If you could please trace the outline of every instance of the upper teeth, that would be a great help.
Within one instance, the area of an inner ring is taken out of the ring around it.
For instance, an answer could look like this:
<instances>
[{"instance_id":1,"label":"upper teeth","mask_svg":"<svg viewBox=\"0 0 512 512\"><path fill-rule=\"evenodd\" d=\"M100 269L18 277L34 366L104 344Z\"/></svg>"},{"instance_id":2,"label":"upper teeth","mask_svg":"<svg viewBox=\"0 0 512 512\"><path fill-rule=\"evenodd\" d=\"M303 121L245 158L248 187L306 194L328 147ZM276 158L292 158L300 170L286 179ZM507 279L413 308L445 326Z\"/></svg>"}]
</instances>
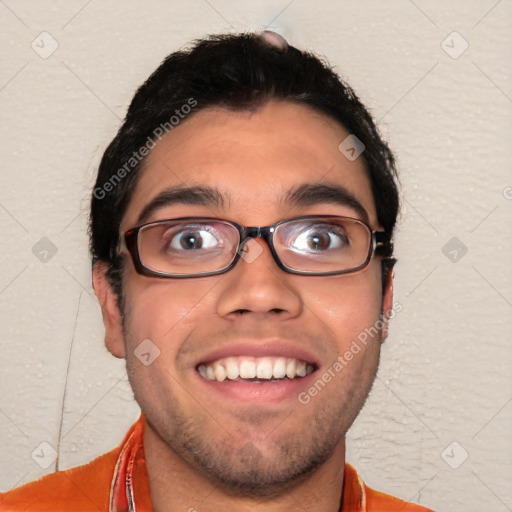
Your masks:
<instances>
[{"instance_id":1,"label":"upper teeth","mask_svg":"<svg viewBox=\"0 0 512 512\"><path fill-rule=\"evenodd\" d=\"M292 358L278 357L263 357L259 358L242 356L222 358L215 361L199 365L198 370L201 376L210 380L224 381L226 379L234 380L239 378L244 379L277 379L303 377L313 371L313 366L304 361Z\"/></svg>"}]
</instances>

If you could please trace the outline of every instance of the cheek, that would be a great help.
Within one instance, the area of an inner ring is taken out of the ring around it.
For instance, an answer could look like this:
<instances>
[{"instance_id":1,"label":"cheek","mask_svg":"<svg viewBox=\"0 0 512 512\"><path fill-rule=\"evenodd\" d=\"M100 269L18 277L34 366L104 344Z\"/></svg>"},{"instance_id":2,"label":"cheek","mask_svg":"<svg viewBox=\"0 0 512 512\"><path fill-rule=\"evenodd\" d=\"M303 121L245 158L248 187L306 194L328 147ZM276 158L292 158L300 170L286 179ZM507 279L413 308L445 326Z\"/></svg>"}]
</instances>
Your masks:
<instances>
[{"instance_id":1,"label":"cheek","mask_svg":"<svg viewBox=\"0 0 512 512\"><path fill-rule=\"evenodd\" d=\"M382 294L380 268L371 265L364 271L358 274L335 277L308 285L308 291L304 298L307 304L319 318L325 322L338 341L339 351L366 329L376 324L380 318Z\"/></svg>"},{"instance_id":2,"label":"cheek","mask_svg":"<svg viewBox=\"0 0 512 512\"><path fill-rule=\"evenodd\" d=\"M202 279L184 281L147 278L136 276L130 280L126 290L127 303L126 305L128 338L131 345L148 338L156 344L166 359L174 357L181 343L199 321L203 321L211 312L213 294L208 293L213 286L211 282L207 283Z\"/></svg>"},{"instance_id":3,"label":"cheek","mask_svg":"<svg viewBox=\"0 0 512 512\"><path fill-rule=\"evenodd\" d=\"M197 280L175 281L135 276L126 287L126 319L127 369L131 385L138 403L143 405L147 411L163 400L175 407L179 402L186 411L189 395L184 391L186 375L182 373L183 368L178 365L177 356L180 348L190 335L198 323L204 321L210 313L212 299L209 291L213 285ZM151 361L144 361L144 355L150 352Z\"/></svg>"}]
</instances>

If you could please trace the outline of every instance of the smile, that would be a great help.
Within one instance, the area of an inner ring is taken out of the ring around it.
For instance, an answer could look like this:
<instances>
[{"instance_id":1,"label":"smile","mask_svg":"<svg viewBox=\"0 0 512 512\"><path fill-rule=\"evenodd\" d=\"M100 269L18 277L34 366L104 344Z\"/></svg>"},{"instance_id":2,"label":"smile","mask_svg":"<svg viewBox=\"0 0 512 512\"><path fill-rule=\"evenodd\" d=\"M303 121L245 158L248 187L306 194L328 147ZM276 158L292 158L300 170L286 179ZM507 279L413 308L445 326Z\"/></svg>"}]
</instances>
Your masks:
<instances>
[{"instance_id":1,"label":"smile","mask_svg":"<svg viewBox=\"0 0 512 512\"><path fill-rule=\"evenodd\" d=\"M314 371L314 366L300 359L283 357L263 357L241 356L234 356L232 357L225 357L209 362L198 365L197 370L202 377L207 380L222 382L226 380L237 381L250 381L254 382L287 380L300 379L308 375Z\"/></svg>"}]
</instances>

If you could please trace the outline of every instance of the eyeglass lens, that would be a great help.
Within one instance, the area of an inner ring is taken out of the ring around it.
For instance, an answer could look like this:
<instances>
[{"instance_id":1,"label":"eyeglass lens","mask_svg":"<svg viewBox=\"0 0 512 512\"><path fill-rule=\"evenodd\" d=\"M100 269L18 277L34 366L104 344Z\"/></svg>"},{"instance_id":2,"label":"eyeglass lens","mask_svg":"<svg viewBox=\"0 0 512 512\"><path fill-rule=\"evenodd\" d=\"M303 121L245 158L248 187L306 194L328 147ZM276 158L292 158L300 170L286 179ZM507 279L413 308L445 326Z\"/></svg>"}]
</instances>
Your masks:
<instances>
[{"instance_id":1,"label":"eyeglass lens","mask_svg":"<svg viewBox=\"0 0 512 512\"><path fill-rule=\"evenodd\" d=\"M172 221L150 224L141 228L138 239L138 246L140 258L144 266L152 270L172 274L190 274L216 271L225 268L231 264L239 249L240 236L236 227L226 221L215 220L211 221ZM354 219L338 217L327 219L322 218L293 220L278 224L275 230L273 241L275 250L282 263L289 268L301 271L324 272L341 271L356 268L363 264L368 257L371 245L371 233L366 225Z\"/></svg>"}]
</instances>

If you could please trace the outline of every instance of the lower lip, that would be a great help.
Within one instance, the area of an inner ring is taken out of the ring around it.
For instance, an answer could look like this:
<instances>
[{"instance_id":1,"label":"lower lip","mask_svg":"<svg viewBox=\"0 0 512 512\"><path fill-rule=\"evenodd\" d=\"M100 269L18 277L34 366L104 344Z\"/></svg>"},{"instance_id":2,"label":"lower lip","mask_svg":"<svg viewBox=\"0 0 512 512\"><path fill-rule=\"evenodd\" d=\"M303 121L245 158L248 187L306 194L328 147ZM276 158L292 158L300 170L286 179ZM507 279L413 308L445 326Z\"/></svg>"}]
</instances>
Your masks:
<instances>
[{"instance_id":1,"label":"lower lip","mask_svg":"<svg viewBox=\"0 0 512 512\"><path fill-rule=\"evenodd\" d=\"M239 402L266 403L281 402L284 400L294 399L298 401L299 394L309 387L314 379L315 371L301 378L295 379L287 379L272 381L234 381L227 379L221 382L214 380L205 379L196 371L197 378L210 390L222 396Z\"/></svg>"}]
</instances>

